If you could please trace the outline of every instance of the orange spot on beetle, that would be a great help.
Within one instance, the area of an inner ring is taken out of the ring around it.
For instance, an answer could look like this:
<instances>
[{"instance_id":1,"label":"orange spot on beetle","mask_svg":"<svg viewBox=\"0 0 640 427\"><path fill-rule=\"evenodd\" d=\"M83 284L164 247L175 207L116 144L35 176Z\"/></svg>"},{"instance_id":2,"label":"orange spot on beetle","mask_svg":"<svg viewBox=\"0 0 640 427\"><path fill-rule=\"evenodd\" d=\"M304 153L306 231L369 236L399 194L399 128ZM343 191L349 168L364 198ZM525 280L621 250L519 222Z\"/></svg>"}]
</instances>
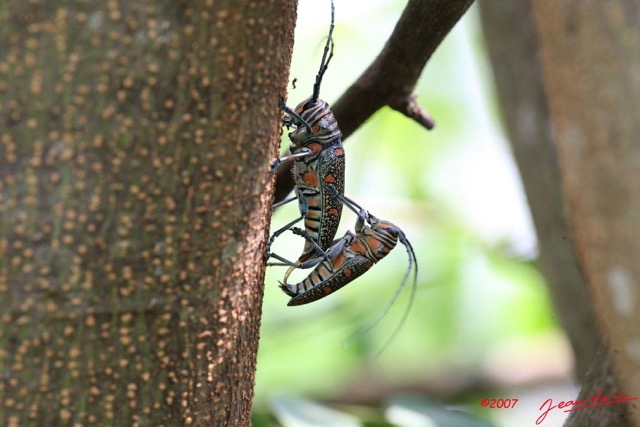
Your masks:
<instances>
[{"instance_id":1,"label":"orange spot on beetle","mask_svg":"<svg viewBox=\"0 0 640 427\"><path fill-rule=\"evenodd\" d=\"M311 127L313 133L318 133L320 130L320 126L318 125L314 125L313 127L312 125L312 129Z\"/></svg>"},{"instance_id":2,"label":"orange spot on beetle","mask_svg":"<svg viewBox=\"0 0 640 427\"><path fill-rule=\"evenodd\" d=\"M322 145L317 143L313 143L306 146L313 152L311 153L316 154L322 150Z\"/></svg>"},{"instance_id":3,"label":"orange spot on beetle","mask_svg":"<svg viewBox=\"0 0 640 427\"><path fill-rule=\"evenodd\" d=\"M318 178L317 174L316 174L312 172L308 172L304 174L303 174L302 178L304 182L308 185L313 187L317 187L319 184Z\"/></svg>"},{"instance_id":4,"label":"orange spot on beetle","mask_svg":"<svg viewBox=\"0 0 640 427\"><path fill-rule=\"evenodd\" d=\"M348 278L349 276L350 278L351 273L352 273L350 269L344 269L343 272L344 276Z\"/></svg>"},{"instance_id":5,"label":"orange spot on beetle","mask_svg":"<svg viewBox=\"0 0 640 427\"><path fill-rule=\"evenodd\" d=\"M338 156L336 157L341 157L345 155L344 149L342 148L335 148L334 151L334 155Z\"/></svg>"},{"instance_id":6,"label":"orange spot on beetle","mask_svg":"<svg viewBox=\"0 0 640 427\"><path fill-rule=\"evenodd\" d=\"M383 243L374 237L367 237L364 239L368 246L373 249L378 249L383 246Z\"/></svg>"},{"instance_id":7,"label":"orange spot on beetle","mask_svg":"<svg viewBox=\"0 0 640 427\"><path fill-rule=\"evenodd\" d=\"M318 220L321 218L321 212L315 211L309 211L306 216L305 219L305 226L309 225L312 226L313 226L314 221L307 221L307 219L311 219Z\"/></svg>"},{"instance_id":8,"label":"orange spot on beetle","mask_svg":"<svg viewBox=\"0 0 640 427\"><path fill-rule=\"evenodd\" d=\"M333 289L330 287L327 286L323 288L324 294L327 295L333 292Z\"/></svg>"},{"instance_id":9,"label":"orange spot on beetle","mask_svg":"<svg viewBox=\"0 0 640 427\"><path fill-rule=\"evenodd\" d=\"M301 263L311 258L312 252L307 252L309 253L304 254L299 257L298 262Z\"/></svg>"},{"instance_id":10,"label":"orange spot on beetle","mask_svg":"<svg viewBox=\"0 0 640 427\"><path fill-rule=\"evenodd\" d=\"M327 174L327 175L324 180L328 183L332 183L335 182L335 177L331 174Z\"/></svg>"},{"instance_id":11,"label":"orange spot on beetle","mask_svg":"<svg viewBox=\"0 0 640 427\"><path fill-rule=\"evenodd\" d=\"M333 209L330 209L326 212L330 215L337 216L339 216L339 213L337 209L335 208L331 208Z\"/></svg>"},{"instance_id":12,"label":"orange spot on beetle","mask_svg":"<svg viewBox=\"0 0 640 427\"><path fill-rule=\"evenodd\" d=\"M345 260L345 258L343 254L341 254L331 260L332 266L334 270L338 269L344 264Z\"/></svg>"},{"instance_id":13,"label":"orange spot on beetle","mask_svg":"<svg viewBox=\"0 0 640 427\"><path fill-rule=\"evenodd\" d=\"M352 243L351 247L352 251L358 254L364 254L366 251L366 249L363 244L359 241L356 241Z\"/></svg>"}]
</instances>

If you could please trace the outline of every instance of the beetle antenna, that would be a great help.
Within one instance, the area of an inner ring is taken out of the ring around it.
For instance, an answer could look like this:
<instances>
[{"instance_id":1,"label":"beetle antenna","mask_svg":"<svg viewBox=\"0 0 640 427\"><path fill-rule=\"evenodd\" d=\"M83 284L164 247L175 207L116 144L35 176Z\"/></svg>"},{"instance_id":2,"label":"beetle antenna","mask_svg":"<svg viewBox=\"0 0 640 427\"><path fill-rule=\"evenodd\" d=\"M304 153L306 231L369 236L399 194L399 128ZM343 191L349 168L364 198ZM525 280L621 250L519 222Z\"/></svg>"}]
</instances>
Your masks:
<instances>
[{"instance_id":1,"label":"beetle antenna","mask_svg":"<svg viewBox=\"0 0 640 427\"><path fill-rule=\"evenodd\" d=\"M332 37L333 32L334 28L334 5L333 0L331 0L331 22L328 36L327 41L325 45L323 54L320 66L313 88L312 100L316 102L319 97L320 87L323 76L326 70L333 55L333 51L334 45Z\"/></svg>"},{"instance_id":2,"label":"beetle antenna","mask_svg":"<svg viewBox=\"0 0 640 427\"><path fill-rule=\"evenodd\" d=\"M396 337L408 318L409 313L412 307L417 289L417 284L418 266L414 250L409 241L401 230L398 229L400 242L405 246L409 260L409 265L401 283L391 299L383 309L365 326L355 333L344 342L346 346L369 331L386 315L397 300L403 291L411 271L414 270L414 277L408 304L400 321L387 341L381 349L377 353L375 358L378 358Z\"/></svg>"}]
</instances>

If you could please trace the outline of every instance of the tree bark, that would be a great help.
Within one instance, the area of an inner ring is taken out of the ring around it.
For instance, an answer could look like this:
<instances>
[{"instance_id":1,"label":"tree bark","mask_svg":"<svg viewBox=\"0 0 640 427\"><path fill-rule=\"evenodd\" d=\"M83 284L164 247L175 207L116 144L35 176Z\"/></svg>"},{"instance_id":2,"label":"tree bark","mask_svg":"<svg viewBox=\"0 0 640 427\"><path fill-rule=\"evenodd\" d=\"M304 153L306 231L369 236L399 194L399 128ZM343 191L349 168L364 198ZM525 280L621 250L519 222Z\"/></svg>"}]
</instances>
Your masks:
<instances>
[{"instance_id":1,"label":"tree bark","mask_svg":"<svg viewBox=\"0 0 640 427\"><path fill-rule=\"evenodd\" d=\"M619 382L615 375L612 360L612 356L609 347L603 343L598 350L592 360L591 367L589 371L582 382L582 387L577 398L579 400L586 401L595 396L614 396L620 393L620 389ZM631 419L631 413L628 403L619 403L621 404L608 405L590 410L583 410L571 412L563 427L604 426L633 426Z\"/></svg>"},{"instance_id":2,"label":"tree bark","mask_svg":"<svg viewBox=\"0 0 640 427\"><path fill-rule=\"evenodd\" d=\"M2 369L0 425L74 426L83 425L204 425L208 426L249 425L263 290L264 263L261 258L268 229L273 181L268 162L277 155L280 131L279 95L285 92L292 47L296 2L236 0L101 2L70 1L54 2L12 0L0 7L0 271L0 365Z\"/></svg>"},{"instance_id":3,"label":"tree bark","mask_svg":"<svg viewBox=\"0 0 640 427\"><path fill-rule=\"evenodd\" d=\"M592 295L599 322L612 353L614 370L617 374L621 388L618 392L637 397L640 390L640 265L637 258L640 251L640 179L640 145L637 140L640 133L640 80L637 76L640 69L640 29L638 25L639 9L636 0L614 0L604 3L592 0L574 0L559 2L551 0L534 0L532 4L540 39L545 86L554 127L570 221L579 264ZM636 425L640 425L640 406L637 400L626 404Z\"/></svg>"}]
</instances>

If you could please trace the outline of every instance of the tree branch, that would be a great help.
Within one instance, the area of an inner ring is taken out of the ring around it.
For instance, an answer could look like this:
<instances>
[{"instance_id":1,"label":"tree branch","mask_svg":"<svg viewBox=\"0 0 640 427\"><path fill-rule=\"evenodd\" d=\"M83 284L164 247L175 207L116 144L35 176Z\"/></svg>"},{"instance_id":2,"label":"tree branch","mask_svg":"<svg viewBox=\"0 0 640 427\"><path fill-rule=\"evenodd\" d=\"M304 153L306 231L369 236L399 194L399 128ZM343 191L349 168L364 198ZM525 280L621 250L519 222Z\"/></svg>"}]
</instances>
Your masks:
<instances>
[{"instance_id":1,"label":"tree branch","mask_svg":"<svg viewBox=\"0 0 640 427\"><path fill-rule=\"evenodd\" d=\"M333 112L338 121L344 140L377 111L384 106L388 106L414 120L426 128L431 129L434 125L434 121L423 108L416 103L414 90L418 79L428 60L445 37L474 1L472 0L409 0L392 34L382 50L373 62L332 107ZM283 200L292 189L294 185L291 173L292 162L284 162L279 166L276 184L275 201Z\"/></svg>"}]
</instances>

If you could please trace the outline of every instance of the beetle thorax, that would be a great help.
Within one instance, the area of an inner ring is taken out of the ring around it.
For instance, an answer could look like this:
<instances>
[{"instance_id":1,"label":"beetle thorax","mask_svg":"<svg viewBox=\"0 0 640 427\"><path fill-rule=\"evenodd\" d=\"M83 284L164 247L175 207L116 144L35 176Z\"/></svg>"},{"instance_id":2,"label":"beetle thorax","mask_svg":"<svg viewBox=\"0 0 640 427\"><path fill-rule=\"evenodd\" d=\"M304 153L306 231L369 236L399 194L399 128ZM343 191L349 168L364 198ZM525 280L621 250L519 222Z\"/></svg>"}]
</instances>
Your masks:
<instances>
[{"instance_id":1,"label":"beetle thorax","mask_svg":"<svg viewBox=\"0 0 640 427\"><path fill-rule=\"evenodd\" d=\"M341 133L339 129L334 115L326 102L320 99L313 100L309 98L299 104L294 111L310 126L311 131L302 123L296 123L296 129L288 135L292 143L298 147L307 145L312 142L328 146L337 138L341 138ZM294 117L292 121L297 121Z\"/></svg>"}]
</instances>

